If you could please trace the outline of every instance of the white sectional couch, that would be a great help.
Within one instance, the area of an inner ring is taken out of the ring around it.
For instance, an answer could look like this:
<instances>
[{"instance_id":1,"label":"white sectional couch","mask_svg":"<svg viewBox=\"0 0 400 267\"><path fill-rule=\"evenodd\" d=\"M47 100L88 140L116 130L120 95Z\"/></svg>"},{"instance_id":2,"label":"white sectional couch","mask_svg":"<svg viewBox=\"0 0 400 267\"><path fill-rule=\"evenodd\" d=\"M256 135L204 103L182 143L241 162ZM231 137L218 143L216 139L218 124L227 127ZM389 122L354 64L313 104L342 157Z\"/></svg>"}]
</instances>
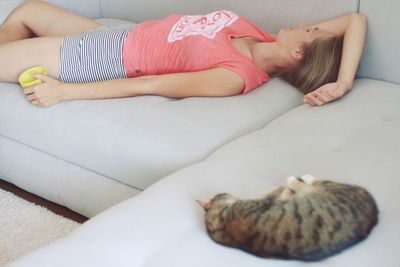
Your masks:
<instances>
[{"instance_id":1,"label":"white sectional couch","mask_svg":"<svg viewBox=\"0 0 400 267\"><path fill-rule=\"evenodd\" d=\"M15 261L11 266L287 266L302 266L302 262L261 259L240 251L215 244L207 235L203 221L203 211L194 200L209 197L221 192L229 192L244 198L261 197L284 182L287 176L310 173L316 176L364 186L375 196L380 210L380 221L368 239L343 253L313 265L320 266L400 266L400 257L396 246L400 233L397 222L400 218L399 198L400 146L398 139L400 132L400 52L397 44L400 40L398 12L400 5L397 1L347 0L328 2L320 0L284 1L200 1L126 1L122 0L64 1L51 1L94 18L116 18L138 22L151 18L160 18L171 13L186 13L199 14L221 8L234 10L248 17L269 31L274 32L281 27L302 23L308 23L350 12L362 12L368 16L368 36L362 63L353 90L339 101L320 107L311 107L302 103L302 95L283 81L274 79L247 95L227 98L193 98L178 100L152 96L113 100L65 102L47 109L37 109L26 103L18 87L13 84L1 84L0 127L0 177L24 188L93 218L67 237ZM1 10L6 10L19 1L8 1Z\"/></svg>"}]
</instances>

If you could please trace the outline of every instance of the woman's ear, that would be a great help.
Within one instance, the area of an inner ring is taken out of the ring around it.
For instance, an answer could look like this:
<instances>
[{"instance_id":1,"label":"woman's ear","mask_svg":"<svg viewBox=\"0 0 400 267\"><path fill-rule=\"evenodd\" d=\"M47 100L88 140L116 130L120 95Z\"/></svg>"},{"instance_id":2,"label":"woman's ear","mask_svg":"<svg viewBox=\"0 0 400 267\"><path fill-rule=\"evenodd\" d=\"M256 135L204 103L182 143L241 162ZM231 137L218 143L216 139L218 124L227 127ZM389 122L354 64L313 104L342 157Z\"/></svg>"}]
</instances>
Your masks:
<instances>
[{"instance_id":1,"label":"woman's ear","mask_svg":"<svg viewBox=\"0 0 400 267\"><path fill-rule=\"evenodd\" d=\"M293 60L294 59L296 61L301 61L304 57L304 53L303 49L299 48L295 48L290 50L290 54Z\"/></svg>"}]
</instances>

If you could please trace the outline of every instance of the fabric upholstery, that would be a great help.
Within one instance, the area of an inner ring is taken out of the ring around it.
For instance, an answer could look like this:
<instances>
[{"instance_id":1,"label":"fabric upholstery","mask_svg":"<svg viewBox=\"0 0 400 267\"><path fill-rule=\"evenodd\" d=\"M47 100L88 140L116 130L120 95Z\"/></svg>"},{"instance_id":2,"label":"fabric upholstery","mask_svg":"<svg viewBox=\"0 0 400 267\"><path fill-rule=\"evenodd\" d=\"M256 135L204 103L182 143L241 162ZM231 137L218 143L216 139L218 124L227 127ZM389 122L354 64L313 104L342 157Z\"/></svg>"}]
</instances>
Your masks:
<instances>
[{"instance_id":1,"label":"fabric upholstery","mask_svg":"<svg viewBox=\"0 0 400 267\"><path fill-rule=\"evenodd\" d=\"M400 18L399 14L400 10L400 1L395 1L360 0L360 12L366 15L368 19L368 28L366 44L358 75L361 77L365 77L392 82L400 84L400 64L400 33L399 28L400 22Z\"/></svg>"},{"instance_id":2,"label":"fabric upholstery","mask_svg":"<svg viewBox=\"0 0 400 267\"><path fill-rule=\"evenodd\" d=\"M100 9L99 0L87 0L83 1L77 0L71 0L67 1L61 0L48 0L48 2L54 4L67 10L75 12L81 15L86 16L93 19L100 17ZM25 1L23 0L2 0L0 3L0 24L4 21L12 10Z\"/></svg>"},{"instance_id":3,"label":"fabric upholstery","mask_svg":"<svg viewBox=\"0 0 400 267\"><path fill-rule=\"evenodd\" d=\"M239 0L224 0L220 1L208 0L204 1L156 0L147 0L145 4L140 1L112 0L100 0L102 17L120 18L129 20L139 22L149 19L159 19L172 14L205 14L220 9L225 9L232 10L246 17L270 33L276 33L281 27L290 27L305 23L313 23L325 19L351 12L357 12L358 0L338 0L329 2L318 0L304 0L300 1L286 0L272 1L274 0L253 0L250 2Z\"/></svg>"},{"instance_id":4,"label":"fabric upholstery","mask_svg":"<svg viewBox=\"0 0 400 267\"><path fill-rule=\"evenodd\" d=\"M99 0L67 0L69 1L61 0L47 0L48 2L56 5L65 9L93 19L99 18L101 16L100 11L100 7Z\"/></svg>"},{"instance_id":5,"label":"fabric upholstery","mask_svg":"<svg viewBox=\"0 0 400 267\"><path fill-rule=\"evenodd\" d=\"M399 162L400 146L398 139L400 132L400 86L367 79L357 81L352 92L340 101L321 107L300 106L285 114L261 129L225 145L204 161L181 170L157 183L136 197L123 202L90 220L67 238L34 253L11 266L30 266L34 263L43 266L129 266L144 267L167 266L251 267L264 266L304 266L302 262L258 258L241 251L216 244L208 236L205 229L203 210L194 200L201 198L209 198L220 192L228 192L242 198L249 199L263 196L278 186L285 185L287 176L310 173L318 177L362 186L369 190L376 200L380 211L379 223L366 240L337 255L312 266L335 267L349 266L360 267L397 267L400 259L397 247L400 231L397 223L400 218L400 212L397 206L400 201L400 180L396 177L400 170Z\"/></svg>"},{"instance_id":6,"label":"fabric upholstery","mask_svg":"<svg viewBox=\"0 0 400 267\"><path fill-rule=\"evenodd\" d=\"M244 96L220 98L190 98L178 100L155 96L148 96L120 99L80 101L65 101L49 108L39 109L31 105L25 100L22 92L15 84L2 85L0 95L4 102L0 107L0 120L2 124L0 135L7 137L74 164L140 189L144 189L161 178L183 167L205 158L216 149L233 139L259 128L302 102L302 94L277 78L264 86ZM30 132L21 131L21 124Z\"/></svg>"},{"instance_id":7,"label":"fabric upholstery","mask_svg":"<svg viewBox=\"0 0 400 267\"><path fill-rule=\"evenodd\" d=\"M69 208L89 218L112 206L117 203L141 193L142 191L110 178L88 170L75 165L41 151L7 138L0 136L0 178L16 185L30 192Z\"/></svg>"},{"instance_id":8,"label":"fabric upholstery","mask_svg":"<svg viewBox=\"0 0 400 267\"><path fill-rule=\"evenodd\" d=\"M1 1L0 4L0 23L4 23L2 22L6 19L10 12L22 2L22 0L11 0L7 1Z\"/></svg>"},{"instance_id":9,"label":"fabric upholstery","mask_svg":"<svg viewBox=\"0 0 400 267\"><path fill-rule=\"evenodd\" d=\"M398 0L340 0L328 2L321 0L242 1L236 0L208 1L134 1L120 0L78 1L53 0L53 2L91 17L111 17L139 22L144 20L161 18L173 13L205 14L216 9L233 9L273 34L281 28L303 23L310 23L359 10L368 16L368 34L366 48L358 76L375 78L357 80L352 91L342 99L322 107L312 107L302 104L302 94L278 79L273 79L266 85L244 96L225 98L193 98L178 100L152 96L123 99L91 101L67 101L47 109L37 109L27 103L17 85L0 84L0 177L13 182L38 194L91 216L123 199L135 196L95 216L66 238L42 248L14 262L11 266L134 266L143 267L166 266L254 267L261 266L303 266L302 262L269 260L258 258L238 250L217 245L207 235L204 225L204 213L195 201L199 198L207 198L221 192L229 192L243 198L261 197L276 187L284 184L287 176L310 173L318 177L365 186L376 199L380 213L379 223L367 240L338 255L313 265L328 267L350 266L361 267L398 267L400 260L397 245L400 235L398 224L400 213L398 208L400 183L398 178L400 147L398 140L400 133L400 86L379 80L398 82L399 51L395 44L399 38L396 29ZM0 2L0 20L4 17L19 0Z\"/></svg>"}]
</instances>

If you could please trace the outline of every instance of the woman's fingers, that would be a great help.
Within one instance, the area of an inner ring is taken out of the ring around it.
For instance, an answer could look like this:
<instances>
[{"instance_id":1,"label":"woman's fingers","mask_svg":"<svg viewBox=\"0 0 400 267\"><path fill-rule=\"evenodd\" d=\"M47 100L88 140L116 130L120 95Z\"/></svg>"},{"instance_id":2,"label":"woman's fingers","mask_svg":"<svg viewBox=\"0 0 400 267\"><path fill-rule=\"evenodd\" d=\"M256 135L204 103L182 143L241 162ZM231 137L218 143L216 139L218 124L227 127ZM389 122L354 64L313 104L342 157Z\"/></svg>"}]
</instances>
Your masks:
<instances>
[{"instance_id":1,"label":"woman's fingers","mask_svg":"<svg viewBox=\"0 0 400 267\"><path fill-rule=\"evenodd\" d=\"M330 95L329 92L328 92L324 90L317 90L313 95L318 99L323 101L325 103L330 102L333 98L334 97Z\"/></svg>"},{"instance_id":2,"label":"woman's fingers","mask_svg":"<svg viewBox=\"0 0 400 267\"><path fill-rule=\"evenodd\" d=\"M34 94L30 94L26 96L26 99L30 102L34 100L36 100L36 96Z\"/></svg>"},{"instance_id":3,"label":"woman's fingers","mask_svg":"<svg viewBox=\"0 0 400 267\"><path fill-rule=\"evenodd\" d=\"M23 91L25 95L32 94L34 91L33 87L27 87L29 88L24 88Z\"/></svg>"},{"instance_id":4,"label":"woman's fingers","mask_svg":"<svg viewBox=\"0 0 400 267\"><path fill-rule=\"evenodd\" d=\"M304 96L304 102L310 105L315 105L315 104L312 98L309 94L308 94Z\"/></svg>"},{"instance_id":5,"label":"woman's fingers","mask_svg":"<svg viewBox=\"0 0 400 267\"><path fill-rule=\"evenodd\" d=\"M27 101L31 103L33 105L37 107L43 107L45 106L41 103L40 99L38 99L34 93L30 93L32 94L27 94L26 97Z\"/></svg>"},{"instance_id":6,"label":"woman's fingers","mask_svg":"<svg viewBox=\"0 0 400 267\"><path fill-rule=\"evenodd\" d=\"M318 95L313 95L313 100L314 104L319 106L324 104L325 102L325 101L321 99Z\"/></svg>"},{"instance_id":7,"label":"woman's fingers","mask_svg":"<svg viewBox=\"0 0 400 267\"><path fill-rule=\"evenodd\" d=\"M325 100L326 98L321 96L320 94L313 92L311 92L304 97L304 101L309 104L312 105L322 105L327 102Z\"/></svg>"},{"instance_id":8,"label":"woman's fingers","mask_svg":"<svg viewBox=\"0 0 400 267\"><path fill-rule=\"evenodd\" d=\"M333 82L335 83L330 83L323 85L314 91L311 92L304 96L304 102L309 104L312 105L317 105L319 106L324 104L335 100L341 97L347 91L346 86L338 82Z\"/></svg>"},{"instance_id":9,"label":"woman's fingers","mask_svg":"<svg viewBox=\"0 0 400 267\"><path fill-rule=\"evenodd\" d=\"M34 100L29 102L31 103L31 104L37 107L43 107L45 106L41 104L39 100Z\"/></svg>"}]
</instances>

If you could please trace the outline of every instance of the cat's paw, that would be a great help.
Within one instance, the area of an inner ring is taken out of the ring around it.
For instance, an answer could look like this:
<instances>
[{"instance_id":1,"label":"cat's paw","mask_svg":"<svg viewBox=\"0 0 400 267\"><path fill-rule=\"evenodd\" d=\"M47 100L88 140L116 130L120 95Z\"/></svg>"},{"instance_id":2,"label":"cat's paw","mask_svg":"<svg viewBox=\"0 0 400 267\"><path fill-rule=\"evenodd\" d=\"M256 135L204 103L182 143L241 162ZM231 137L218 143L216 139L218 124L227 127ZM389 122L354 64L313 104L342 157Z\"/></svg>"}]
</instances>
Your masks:
<instances>
[{"instance_id":1,"label":"cat's paw","mask_svg":"<svg viewBox=\"0 0 400 267\"><path fill-rule=\"evenodd\" d=\"M313 176L309 174L305 174L305 175L300 176L302 180L308 184L312 184L313 183L318 179Z\"/></svg>"},{"instance_id":2,"label":"cat's paw","mask_svg":"<svg viewBox=\"0 0 400 267\"><path fill-rule=\"evenodd\" d=\"M297 177L292 175L292 176L287 177L287 183L289 184L293 183L293 181L297 180Z\"/></svg>"}]
</instances>

